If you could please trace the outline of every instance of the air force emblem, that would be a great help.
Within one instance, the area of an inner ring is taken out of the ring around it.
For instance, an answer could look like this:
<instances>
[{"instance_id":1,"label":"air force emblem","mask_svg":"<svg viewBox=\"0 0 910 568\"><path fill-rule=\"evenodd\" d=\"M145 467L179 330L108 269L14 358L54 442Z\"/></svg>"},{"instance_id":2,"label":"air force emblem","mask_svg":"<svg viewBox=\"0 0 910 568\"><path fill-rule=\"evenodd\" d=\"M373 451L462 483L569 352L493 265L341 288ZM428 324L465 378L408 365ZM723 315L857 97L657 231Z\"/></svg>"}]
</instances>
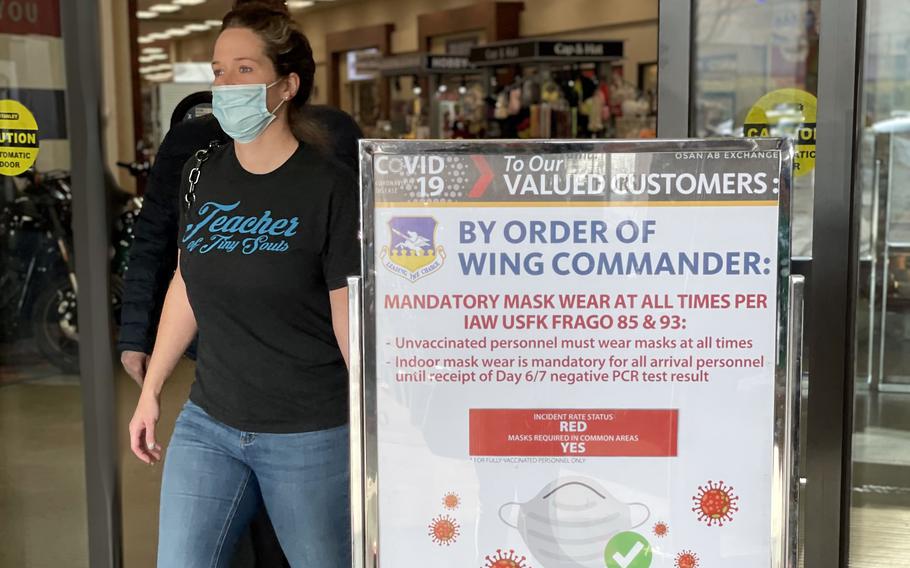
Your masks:
<instances>
[{"instance_id":1,"label":"air force emblem","mask_svg":"<svg viewBox=\"0 0 910 568\"><path fill-rule=\"evenodd\" d=\"M431 217L394 217L388 223L390 231L390 244L382 248L380 255L381 262L385 268L411 282L433 273L441 268L445 259L444 247L435 245L435 237L437 222Z\"/></svg>"}]
</instances>

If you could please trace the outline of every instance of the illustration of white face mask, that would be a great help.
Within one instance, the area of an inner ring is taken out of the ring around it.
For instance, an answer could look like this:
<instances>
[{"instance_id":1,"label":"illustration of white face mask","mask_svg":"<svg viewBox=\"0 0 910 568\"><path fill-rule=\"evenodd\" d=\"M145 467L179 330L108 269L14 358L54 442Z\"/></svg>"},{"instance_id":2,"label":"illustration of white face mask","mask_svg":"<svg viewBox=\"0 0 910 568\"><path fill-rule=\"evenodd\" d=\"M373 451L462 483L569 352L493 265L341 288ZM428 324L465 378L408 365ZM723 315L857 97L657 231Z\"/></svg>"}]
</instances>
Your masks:
<instances>
[{"instance_id":1,"label":"illustration of white face mask","mask_svg":"<svg viewBox=\"0 0 910 568\"><path fill-rule=\"evenodd\" d=\"M504 523L518 530L530 551L543 568L604 568L604 550L610 538L617 533L641 526L648 520L650 513L648 507L640 503L623 503L615 498L594 480L583 478L571 477L559 479L549 484L533 499L525 503L506 503L500 508L499 516ZM640 508L639 519L633 525L632 516L632 507Z\"/></svg>"}]
</instances>

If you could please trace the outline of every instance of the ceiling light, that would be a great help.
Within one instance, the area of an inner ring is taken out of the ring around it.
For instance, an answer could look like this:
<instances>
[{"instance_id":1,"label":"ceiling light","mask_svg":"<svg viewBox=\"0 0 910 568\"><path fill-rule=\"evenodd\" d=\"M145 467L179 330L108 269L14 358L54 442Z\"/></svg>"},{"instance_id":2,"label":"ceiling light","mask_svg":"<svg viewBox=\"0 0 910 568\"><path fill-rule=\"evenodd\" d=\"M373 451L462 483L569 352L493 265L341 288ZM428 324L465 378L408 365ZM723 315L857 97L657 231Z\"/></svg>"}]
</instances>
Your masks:
<instances>
[{"instance_id":1,"label":"ceiling light","mask_svg":"<svg viewBox=\"0 0 910 568\"><path fill-rule=\"evenodd\" d=\"M137 38L138 43L142 44L146 44L154 42L155 40L149 37L145 36L141 36Z\"/></svg>"},{"instance_id":2,"label":"ceiling light","mask_svg":"<svg viewBox=\"0 0 910 568\"><path fill-rule=\"evenodd\" d=\"M153 47L146 47L141 49L142 53L147 54L154 54L163 53L165 52L164 48L156 46L151 46Z\"/></svg>"},{"instance_id":3,"label":"ceiling light","mask_svg":"<svg viewBox=\"0 0 910 568\"><path fill-rule=\"evenodd\" d=\"M184 29L180 28L170 28L163 33L169 38L178 37L182 37L186 36L190 34L190 32Z\"/></svg>"},{"instance_id":4,"label":"ceiling light","mask_svg":"<svg viewBox=\"0 0 910 568\"><path fill-rule=\"evenodd\" d=\"M157 4L150 7L149 6L149 10L156 12L163 13L172 13L181 10L182 7L171 4Z\"/></svg>"},{"instance_id":5,"label":"ceiling light","mask_svg":"<svg viewBox=\"0 0 910 568\"><path fill-rule=\"evenodd\" d=\"M154 82L161 82L166 81L172 78L173 74L169 72L164 73L149 74L144 77L146 80Z\"/></svg>"},{"instance_id":6,"label":"ceiling light","mask_svg":"<svg viewBox=\"0 0 910 568\"><path fill-rule=\"evenodd\" d=\"M183 27L183 29L189 32L200 32L209 30L209 26L204 24L200 24L189 24Z\"/></svg>"},{"instance_id":7,"label":"ceiling light","mask_svg":"<svg viewBox=\"0 0 910 568\"><path fill-rule=\"evenodd\" d=\"M159 13L154 11L145 10L141 10L136 12L136 17L139 19L153 19L158 17Z\"/></svg>"},{"instance_id":8,"label":"ceiling light","mask_svg":"<svg viewBox=\"0 0 910 568\"><path fill-rule=\"evenodd\" d=\"M169 55L162 53L156 53L154 54L150 54L139 57L139 62L144 64L153 62L158 61L164 61L169 59Z\"/></svg>"},{"instance_id":9,"label":"ceiling light","mask_svg":"<svg viewBox=\"0 0 910 568\"><path fill-rule=\"evenodd\" d=\"M171 37L168 33L162 32L152 32L146 36L153 41L157 41L166 40Z\"/></svg>"},{"instance_id":10,"label":"ceiling light","mask_svg":"<svg viewBox=\"0 0 910 568\"><path fill-rule=\"evenodd\" d=\"M174 4L185 6L193 6L202 4L207 0L173 0Z\"/></svg>"},{"instance_id":11,"label":"ceiling light","mask_svg":"<svg viewBox=\"0 0 910 568\"><path fill-rule=\"evenodd\" d=\"M288 8L293 9L301 9L310 7L316 4L313 0L291 0L287 2Z\"/></svg>"},{"instance_id":12,"label":"ceiling light","mask_svg":"<svg viewBox=\"0 0 910 568\"><path fill-rule=\"evenodd\" d=\"M205 20L205 24L210 27L219 27L223 24L221 20L209 19L211 20Z\"/></svg>"}]
</instances>

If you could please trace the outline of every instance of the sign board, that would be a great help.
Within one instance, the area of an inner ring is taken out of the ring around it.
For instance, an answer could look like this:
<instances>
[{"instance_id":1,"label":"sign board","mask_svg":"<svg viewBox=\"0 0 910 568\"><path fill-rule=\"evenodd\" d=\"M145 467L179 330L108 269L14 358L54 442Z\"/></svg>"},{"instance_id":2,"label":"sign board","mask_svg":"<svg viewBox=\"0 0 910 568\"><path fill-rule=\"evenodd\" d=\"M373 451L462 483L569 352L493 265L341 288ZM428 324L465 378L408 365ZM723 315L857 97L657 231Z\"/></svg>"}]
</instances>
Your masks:
<instances>
[{"instance_id":1,"label":"sign board","mask_svg":"<svg viewBox=\"0 0 910 568\"><path fill-rule=\"evenodd\" d=\"M346 53L347 71L347 81L351 82L358 81L368 81L373 79L377 76L379 60L382 58L380 51L376 48L368 48L360 50L350 51Z\"/></svg>"},{"instance_id":2,"label":"sign board","mask_svg":"<svg viewBox=\"0 0 910 568\"><path fill-rule=\"evenodd\" d=\"M383 57L377 61L377 69L384 74L406 74L415 73L424 67L424 62L425 54L419 53L409 53L407 54L400 54L387 56Z\"/></svg>"},{"instance_id":3,"label":"sign board","mask_svg":"<svg viewBox=\"0 0 910 568\"><path fill-rule=\"evenodd\" d=\"M427 58L427 68L432 71L437 72L456 71L463 71L473 69L470 63L467 56L449 55L429 55Z\"/></svg>"},{"instance_id":4,"label":"sign board","mask_svg":"<svg viewBox=\"0 0 910 568\"><path fill-rule=\"evenodd\" d=\"M479 38L475 36L476 37L467 37L445 40L445 53L449 55L469 56L470 50L479 43Z\"/></svg>"},{"instance_id":5,"label":"sign board","mask_svg":"<svg viewBox=\"0 0 910 568\"><path fill-rule=\"evenodd\" d=\"M624 41L554 40L545 40L527 39L493 43L472 48L470 52L470 62L476 65L500 65L524 62L600 62L622 59L624 52Z\"/></svg>"},{"instance_id":6,"label":"sign board","mask_svg":"<svg viewBox=\"0 0 910 568\"><path fill-rule=\"evenodd\" d=\"M377 60L377 67L384 76L395 76L412 74L423 75L430 73L442 74L447 73L463 73L474 71L473 67L470 63L467 56L451 55L437 55L421 53L413 53L389 56Z\"/></svg>"},{"instance_id":7,"label":"sign board","mask_svg":"<svg viewBox=\"0 0 910 568\"><path fill-rule=\"evenodd\" d=\"M60 37L61 33L59 0L5 0L0 3L0 34L33 35Z\"/></svg>"},{"instance_id":8,"label":"sign board","mask_svg":"<svg viewBox=\"0 0 910 568\"><path fill-rule=\"evenodd\" d=\"M785 531L793 520L791 434L784 428L789 250L789 196L792 149L786 140L595 142L363 142L361 158L364 244L363 321L362 383L353 381L355 529L362 502L364 529L359 565L512 568L693 568L697 566L784 567L792 554Z\"/></svg>"},{"instance_id":9,"label":"sign board","mask_svg":"<svg viewBox=\"0 0 910 568\"><path fill-rule=\"evenodd\" d=\"M597 58L610 57L618 59L623 57L623 49L624 45L622 41L543 41L539 42L538 52L542 57L569 58L584 58L588 57Z\"/></svg>"},{"instance_id":10,"label":"sign board","mask_svg":"<svg viewBox=\"0 0 910 568\"><path fill-rule=\"evenodd\" d=\"M7 176L15 176L21 174L33 166L39 153L39 136L38 126L34 116L30 110L17 100L3 98L0 102L0 175Z\"/></svg>"},{"instance_id":11,"label":"sign board","mask_svg":"<svg viewBox=\"0 0 910 568\"><path fill-rule=\"evenodd\" d=\"M802 177L814 170L816 153L816 128L817 100L814 94L793 87L773 91L761 97L749 110L743 128L743 134L747 137L767 137L773 135L792 139L795 146L793 173L795 177Z\"/></svg>"}]
</instances>

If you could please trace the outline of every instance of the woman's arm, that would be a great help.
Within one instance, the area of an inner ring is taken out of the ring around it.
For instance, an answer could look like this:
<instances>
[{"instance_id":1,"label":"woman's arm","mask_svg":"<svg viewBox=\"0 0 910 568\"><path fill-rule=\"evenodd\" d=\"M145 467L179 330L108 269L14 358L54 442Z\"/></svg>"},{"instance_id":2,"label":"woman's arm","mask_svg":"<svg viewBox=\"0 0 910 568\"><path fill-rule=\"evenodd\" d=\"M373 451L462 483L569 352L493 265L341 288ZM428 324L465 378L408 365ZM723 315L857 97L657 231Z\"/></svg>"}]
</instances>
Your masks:
<instances>
[{"instance_id":1,"label":"woman's arm","mask_svg":"<svg viewBox=\"0 0 910 568\"><path fill-rule=\"evenodd\" d=\"M197 324L187 296L186 288L179 265L171 282L165 299L155 344L143 387L143 394L150 393L157 397L160 393L164 383L168 378L197 333Z\"/></svg>"},{"instance_id":2,"label":"woman's arm","mask_svg":"<svg viewBox=\"0 0 910 568\"><path fill-rule=\"evenodd\" d=\"M165 300L154 349L137 406L129 427L132 451L141 460L151 465L161 459L160 447L156 444L155 431L160 412L159 397L164 384L197 332L197 324L189 302L178 259L178 268L170 284Z\"/></svg>"},{"instance_id":3,"label":"woman's arm","mask_svg":"<svg viewBox=\"0 0 910 568\"><path fill-rule=\"evenodd\" d=\"M349 367L349 341L348 332L349 328L348 297L348 287L343 287L329 292L333 327L336 339L347 366Z\"/></svg>"}]
</instances>

